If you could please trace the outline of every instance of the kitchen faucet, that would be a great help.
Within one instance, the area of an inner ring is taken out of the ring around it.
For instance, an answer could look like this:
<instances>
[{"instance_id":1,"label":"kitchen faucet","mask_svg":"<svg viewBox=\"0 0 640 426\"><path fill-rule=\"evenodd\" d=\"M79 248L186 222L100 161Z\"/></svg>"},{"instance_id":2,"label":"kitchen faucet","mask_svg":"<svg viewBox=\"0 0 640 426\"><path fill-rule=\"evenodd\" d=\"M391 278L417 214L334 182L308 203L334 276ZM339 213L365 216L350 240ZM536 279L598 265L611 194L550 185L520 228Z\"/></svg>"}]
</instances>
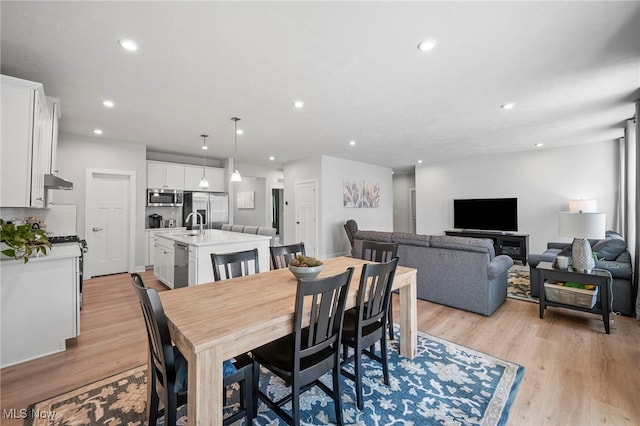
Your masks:
<instances>
[{"instance_id":1,"label":"kitchen faucet","mask_svg":"<svg viewBox=\"0 0 640 426\"><path fill-rule=\"evenodd\" d=\"M200 230L199 232L201 236L204 236L205 232L203 228L203 220L202 215L198 212L195 211L188 214L187 218L185 219L185 223L188 223L189 219L193 216L192 223L192 230L194 227L193 221L196 220L196 216L193 214L197 215L197 220L199 220Z\"/></svg>"}]
</instances>

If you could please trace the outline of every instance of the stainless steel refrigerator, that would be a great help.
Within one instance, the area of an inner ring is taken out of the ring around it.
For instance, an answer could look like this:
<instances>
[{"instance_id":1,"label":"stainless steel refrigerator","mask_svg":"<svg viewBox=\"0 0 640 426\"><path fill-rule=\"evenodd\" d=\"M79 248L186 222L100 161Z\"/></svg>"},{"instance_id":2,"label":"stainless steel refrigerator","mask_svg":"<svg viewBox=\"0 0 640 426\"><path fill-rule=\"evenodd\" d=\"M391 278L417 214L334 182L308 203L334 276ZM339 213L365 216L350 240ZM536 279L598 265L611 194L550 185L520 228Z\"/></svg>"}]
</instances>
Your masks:
<instances>
[{"instance_id":1,"label":"stainless steel refrigerator","mask_svg":"<svg viewBox=\"0 0 640 426\"><path fill-rule=\"evenodd\" d=\"M193 228L199 229L200 224L198 215L194 214L196 218L195 222L191 219L187 222L187 218L190 213L195 212L199 213L202 218L204 229L211 229L220 228L222 224L228 223L229 219L229 201L228 194L224 193L194 192L184 192L183 209L183 226L190 230ZM194 222L197 226L193 226Z\"/></svg>"}]
</instances>

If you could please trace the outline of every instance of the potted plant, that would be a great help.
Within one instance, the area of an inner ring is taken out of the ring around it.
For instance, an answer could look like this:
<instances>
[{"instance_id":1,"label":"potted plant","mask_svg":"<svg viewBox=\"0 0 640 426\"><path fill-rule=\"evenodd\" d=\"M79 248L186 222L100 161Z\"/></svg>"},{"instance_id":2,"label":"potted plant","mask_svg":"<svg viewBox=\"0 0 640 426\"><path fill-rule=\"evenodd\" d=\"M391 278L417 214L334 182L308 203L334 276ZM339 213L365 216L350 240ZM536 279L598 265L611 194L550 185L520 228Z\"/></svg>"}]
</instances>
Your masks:
<instances>
[{"instance_id":1,"label":"potted plant","mask_svg":"<svg viewBox=\"0 0 640 426\"><path fill-rule=\"evenodd\" d=\"M30 256L35 253L47 254L47 248L51 248L51 244L48 239L45 232L40 229L34 229L31 224L27 224L16 226L11 223L7 223L0 218L0 225L1 229L0 242L4 243L1 252L5 256L11 257L17 260L23 259L24 263L28 262Z\"/></svg>"}]
</instances>

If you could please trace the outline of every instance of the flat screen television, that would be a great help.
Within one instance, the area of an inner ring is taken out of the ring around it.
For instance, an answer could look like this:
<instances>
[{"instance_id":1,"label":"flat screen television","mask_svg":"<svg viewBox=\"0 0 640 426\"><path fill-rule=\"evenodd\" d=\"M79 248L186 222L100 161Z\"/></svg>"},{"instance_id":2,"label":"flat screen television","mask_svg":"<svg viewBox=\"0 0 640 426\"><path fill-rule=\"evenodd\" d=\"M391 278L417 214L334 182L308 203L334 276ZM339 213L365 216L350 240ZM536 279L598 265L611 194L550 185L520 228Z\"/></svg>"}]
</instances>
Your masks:
<instances>
[{"instance_id":1,"label":"flat screen television","mask_svg":"<svg viewBox=\"0 0 640 426\"><path fill-rule=\"evenodd\" d=\"M454 228L458 229L469 230L508 231L518 231L518 225L517 198L485 198L483 199L454 199Z\"/></svg>"}]
</instances>

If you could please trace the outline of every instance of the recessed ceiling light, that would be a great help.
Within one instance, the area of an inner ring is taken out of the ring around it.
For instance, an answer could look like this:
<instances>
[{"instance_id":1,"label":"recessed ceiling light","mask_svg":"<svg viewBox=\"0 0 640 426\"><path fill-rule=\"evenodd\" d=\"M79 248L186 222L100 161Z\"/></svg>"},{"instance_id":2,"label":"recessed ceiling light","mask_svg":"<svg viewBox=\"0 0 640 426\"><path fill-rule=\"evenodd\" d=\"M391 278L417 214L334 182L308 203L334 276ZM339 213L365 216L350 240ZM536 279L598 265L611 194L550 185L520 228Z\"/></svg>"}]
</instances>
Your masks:
<instances>
[{"instance_id":1,"label":"recessed ceiling light","mask_svg":"<svg viewBox=\"0 0 640 426\"><path fill-rule=\"evenodd\" d=\"M506 103L502 105L501 106L502 109L507 110L513 109L515 107L515 103L509 102L511 103Z\"/></svg>"},{"instance_id":2,"label":"recessed ceiling light","mask_svg":"<svg viewBox=\"0 0 640 426\"><path fill-rule=\"evenodd\" d=\"M420 164L424 161L422 160L418 160L417 163Z\"/></svg>"},{"instance_id":3,"label":"recessed ceiling light","mask_svg":"<svg viewBox=\"0 0 640 426\"><path fill-rule=\"evenodd\" d=\"M537 143L533 146L538 147L540 147L544 146L544 143Z\"/></svg>"},{"instance_id":4,"label":"recessed ceiling light","mask_svg":"<svg viewBox=\"0 0 640 426\"><path fill-rule=\"evenodd\" d=\"M274 156L270 156L269 159L269 160L274 161L275 159L275 157Z\"/></svg>"},{"instance_id":5,"label":"recessed ceiling light","mask_svg":"<svg viewBox=\"0 0 640 426\"><path fill-rule=\"evenodd\" d=\"M428 39L419 43L417 47L418 49L419 50L424 52L432 50L435 46L437 42L433 39Z\"/></svg>"},{"instance_id":6,"label":"recessed ceiling light","mask_svg":"<svg viewBox=\"0 0 640 426\"><path fill-rule=\"evenodd\" d=\"M138 50L138 44L135 42L131 40L127 39L120 39L118 42L119 45L126 50L130 51L134 51Z\"/></svg>"},{"instance_id":7,"label":"recessed ceiling light","mask_svg":"<svg viewBox=\"0 0 640 426\"><path fill-rule=\"evenodd\" d=\"M100 129L94 129L93 133L97 135L102 135L103 133L104 132Z\"/></svg>"},{"instance_id":8,"label":"recessed ceiling light","mask_svg":"<svg viewBox=\"0 0 640 426\"><path fill-rule=\"evenodd\" d=\"M102 105L108 108L113 108L115 105L113 101L109 100L103 100Z\"/></svg>"},{"instance_id":9,"label":"recessed ceiling light","mask_svg":"<svg viewBox=\"0 0 640 426\"><path fill-rule=\"evenodd\" d=\"M356 141L355 140L351 140L350 142L349 140L349 145L352 146L356 145Z\"/></svg>"},{"instance_id":10,"label":"recessed ceiling light","mask_svg":"<svg viewBox=\"0 0 640 426\"><path fill-rule=\"evenodd\" d=\"M236 132L237 135L243 135L243 133L244 133L242 129L237 129Z\"/></svg>"},{"instance_id":11,"label":"recessed ceiling light","mask_svg":"<svg viewBox=\"0 0 640 426\"><path fill-rule=\"evenodd\" d=\"M298 101L294 101L293 106L294 104L294 107L298 108L302 108L304 106L304 102L300 100L296 100Z\"/></svg>"}]
</instances>

